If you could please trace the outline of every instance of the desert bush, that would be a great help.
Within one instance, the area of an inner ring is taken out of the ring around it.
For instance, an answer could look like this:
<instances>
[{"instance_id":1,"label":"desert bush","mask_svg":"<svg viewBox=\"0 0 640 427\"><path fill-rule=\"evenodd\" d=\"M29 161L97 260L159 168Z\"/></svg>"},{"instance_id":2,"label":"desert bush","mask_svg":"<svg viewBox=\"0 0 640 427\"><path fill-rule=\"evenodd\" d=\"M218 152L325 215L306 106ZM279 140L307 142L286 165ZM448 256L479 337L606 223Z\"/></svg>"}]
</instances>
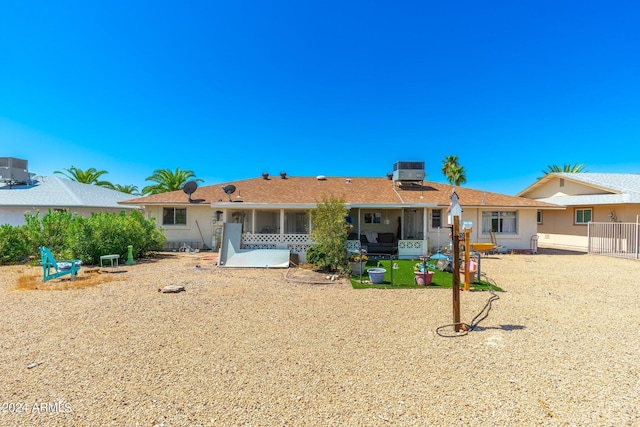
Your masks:
<instances>
[{"instance_id":1,"label":"desert bush","mask_svg":"<svg viewBox=\"0 0 640 427\"><path fill-rule=\"evenodd\" d=\"M74 216L70 213L65 211L50 211L40 218L40 211L35 214L26 213L24 217L25 221L24 229L27 242L30 248L30 254L24 254L29 257L29 255L39 257L38 246L46 246L57 256L68 258L73 255L67 248L66 241L70 226Z\"/></svg>"},{"instance_id":2,"label":"desert bush","mask_svg":"<svg viewBox=\"0 0 640 427\"><path fill-rule=\"evenodd\" d=\"M148 256L152 252L162 250L166 239L162 232L156 228L153 220L147 220L140 212L134 211L128 215L123 212L117 215L112 213L95 213L89 218L78 217L72 225L68 244L75 256L88 263L97 264L101 255L110 254L119 254L121 258L126 258L128 254L128 246L132 245L134 258L140 258Z\"/></svg>"},{"instance_id":3,"label":"desert bush","mask_svg":"<svg viewBox=\"0 0 640 427\"><path fill-rule=\"evenodd\" d=\"M0 225L0 265L9 264L14 264L27 261L30 250L25 233L24 228L12 226L8 224Z\"/></svg>"},{"instance_id":4,"label":"desert bush","mask_svg":"<svg viewBox=\"0 0 640 427\"><path fill-rule=\"evenodd\" d=\"M346 249L346 243L347 235L345 227L345 218L348 212L343 200L335 197L325 197L322 202L318 204L316 208L309 210L309 216L311 224L311 231L310 236L311 240L318 243L307 251L307 261L311 264L318 270L344 272L348 271L348 263ZM308 257L311 250L311 258Z\"/></svg>"},{"instance_id":5,"label":"desert bush","mask_svg":"<svg viewBox=\"0 0 640 427\"><path fill-rule=\"evenodd\" d=\"M147 220L140 212L134 211L127 215L125 212L118 214L102 212L93 214L89 218L60 211L49 212L40 219L39 214L25 214L25 225L21 226L4 225L0 230L0 247L1 251L0 264L14 264L28 259L39 260L39 246L47 246L55 256L64 259L80 259L86 264L95 265L103 254L120 254L121 258L126 258L128 254L128 246L132 245L134 258L146 257L152 252L162 250L166 239L162 231L156 228L154 219Z\"/></svg>"}]
</instances>

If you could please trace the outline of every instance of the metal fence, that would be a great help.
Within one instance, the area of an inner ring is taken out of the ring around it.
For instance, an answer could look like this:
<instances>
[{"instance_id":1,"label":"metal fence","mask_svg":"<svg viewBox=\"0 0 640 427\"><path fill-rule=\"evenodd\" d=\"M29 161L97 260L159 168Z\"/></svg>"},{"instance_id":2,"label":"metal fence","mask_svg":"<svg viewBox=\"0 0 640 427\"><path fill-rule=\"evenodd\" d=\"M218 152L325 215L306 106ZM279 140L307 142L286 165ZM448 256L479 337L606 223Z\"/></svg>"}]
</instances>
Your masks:
<instances>
[{"instance_id":1,"label":"metal fence","mask_svg":"<svg viewBox=\"0 0 640 427\"><path fill-rule=\"evenodd\" d=\"M590 253L632 259L640 259L640 223L602 222L590 222L588 225L588 252Z\"/></svg>"}]
</instances>

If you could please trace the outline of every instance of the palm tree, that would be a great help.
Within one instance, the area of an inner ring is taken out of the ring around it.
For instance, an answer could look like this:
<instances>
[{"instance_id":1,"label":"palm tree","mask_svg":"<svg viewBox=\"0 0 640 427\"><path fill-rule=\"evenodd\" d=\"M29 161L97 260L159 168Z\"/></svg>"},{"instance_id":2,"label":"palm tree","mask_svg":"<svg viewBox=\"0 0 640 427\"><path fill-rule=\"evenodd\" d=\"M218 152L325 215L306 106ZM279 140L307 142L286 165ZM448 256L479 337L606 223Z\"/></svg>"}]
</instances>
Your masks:
<instances>
[{"instance_id":1,"label":"palm tree","mask_svg":"<svg viewBox=\"0 0 640 427\"><path fill-rule=\"evenodd\" d=\"M453 155L451 156L446 156L443 162L442 172L447 179L450 184L458 186L466 182L466 172L463 167L459 165L458 160L458 156Z\"/></svg>"},{"instance_id":2,"label":"palm tree","mask_svg":"<svg viewBox=\"0 0 640 427\"><path fill-rule=\"evenodd\" d=\"M69 168L64 168L66 172L58 171L54 171L54 173L59 174L66 176L70 180L86 184L91 184L111 189L115 188L113 184L107 181L99 181L100 176L109 173L104 170L99 171L94 168L90 168L85 171L75 167L74 165Z\"/></svg>"},{"instance_id":3,"label":"palm tree","mask_svg":"<svg viewBox=\"0 0 640 427\"><path fill-rule=\"evenodd\" d=\"M463 167L458 165L451 168L449 174L450 172L449 178L448 176L449 183L459 187L462 184L466 183L466 173Z\"/></svg>"},{"instance_id":4,"label":"palm tree","mask_svg":"<svg viewBox=\"0 0 640 427\"><path fill-rule=\"evenodd\" d=\"M588 172L583 164L576 163L573 165L569 164L565 164L561 167L555 164L549 165L547 166L547 170L542 170L545 176L550 173L577 173ZM542 178L537 178L540 179Z\"/></svg>"},{"instance_id":5,"label":"palm tree","mask_svg":"<svg viewBox=\"0 0 640 427\"><path fill-rule=\"evenodd\" d=\"M146 181L153 181L157 183L145 187L141 190L143 195L150 195L173 191L181 189L189 179L195 177L195 173L190 170L181 170L180 168L176 168L175 172L168 169L161 169L155 170L152 176L146 178ZM199 182L203 182L203 179L191 179L194 181Z\"/></svg>"},{"instance_id":6,"label":"palm tree","mask_svg":"<svg viewBox=\"0 0 640 427\"><path fill-rule=\"evenodd\" d=\"M125 185L115 184L114 189L117 191L133 195L139 196L140 192L138 191L138 187L134 185Z\"/></svg>"}]
</instances>

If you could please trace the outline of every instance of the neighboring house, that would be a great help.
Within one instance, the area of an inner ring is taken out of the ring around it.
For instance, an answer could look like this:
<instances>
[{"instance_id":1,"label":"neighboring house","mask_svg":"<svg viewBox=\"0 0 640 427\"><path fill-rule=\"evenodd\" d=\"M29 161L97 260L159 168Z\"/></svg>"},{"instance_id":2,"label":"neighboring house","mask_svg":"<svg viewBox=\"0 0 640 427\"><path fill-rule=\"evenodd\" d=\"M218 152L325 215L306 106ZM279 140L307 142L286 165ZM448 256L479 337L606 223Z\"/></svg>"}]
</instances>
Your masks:
<instances>
[{"instance_id":1,"label":"neighboring house","mask_svg":"<svg viewBox=\"0 0 640 427\"><path fill-rule=\"evenodd\" d=\"M51 177L35 176L24 182L16 184L12 183L0 182L0 224L9 224L15 226L24 225L24 213L36 214L39 210L41 216L50 211L66 211L84 216L89 216L95 212L108 212L119 213L123 211L129 212L139 207L120 204L124 200L131 198L130 194L123 193L94 185L85 184L58 177Z\"/></svg>"},{"instance_id":2,"label":"neighboring house","mask_svg":"<svg viewBox=\"0 0 640 427\"><path fill-rule=\"evenodd\" d=\"M637 223L640 215L640 174L576 173L549 173L521 192L516 196L529 198L541 202L558 204L566 207L566 210L555 210L539 209L537 218L539 241L540 246L583 251L589 251L589 224L604 223ZM627 243L635 239L631 236ZM594 228L591 233L593 239Z\"/></svg>"},{"instance_id":3,"label":"neighboring house","mask_svg":"<svg viewBox=\"0 0 640 427\"><path fill-rule=\"evenodd\" d=\"M360 247L360 235L392 234L397 244L397 256L411 258L426 254L450 243L450 230L447 223L447 211L454 188L463 209L462 221L474 223L471 235L472 242L491 242L490 230L496 230L499 244L510 249L530 249L531 237L537 234L537 212L542 209L565 209L558 206L526 198L510 196L431 182L422 181L424 170L405 170L397 169L383 178L351 177L289 177L284 172L274 178L265 173L260 177L201 187L189 195L182 190L126 200L121 203L142 206L148 218L155 218L158 226L162 227L172 250L187 246L196 249L219 249L223 222L242 223L242 248L287 248L304 262L307 248L311 245L308 234L310 225L307 212L328 197L341 198L350 212L347 220L354 228L347 248L352 251ZM413 165L419 163L424 168L423 162L397 162Z\"/></svg>"}]
</instances>

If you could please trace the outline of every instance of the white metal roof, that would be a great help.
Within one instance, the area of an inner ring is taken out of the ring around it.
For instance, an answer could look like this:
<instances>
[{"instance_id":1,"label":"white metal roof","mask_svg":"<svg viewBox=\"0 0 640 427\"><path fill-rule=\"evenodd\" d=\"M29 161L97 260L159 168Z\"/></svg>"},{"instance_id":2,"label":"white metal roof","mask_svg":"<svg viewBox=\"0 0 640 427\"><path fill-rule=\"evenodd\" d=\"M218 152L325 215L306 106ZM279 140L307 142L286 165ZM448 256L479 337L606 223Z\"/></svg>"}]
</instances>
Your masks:
<instances>
[{"instance_id":1,"label":"white metal roof","mask_svg":"<svg viewBox=\"0 0 640 427\"><path fill-rule=\"evenodd\" d=\"M541 202L552 203L564 206L597 205L622 204L627 204L640 203L640 174L595 173L551 173L541 179L518 194L521 195L534 188L542 185L550 180L558 178L563 178L575 182L581 183L600 190L601 194L558 196L535 199Z\"/></svg>"},{"instance_id":2,"label":"white metal roof","mask_svg":"<svg viewBox=\"0 0 640 427\"><path fill-rule=\"evenodd\" d=\"M627 174L605 173L556 173L557 176L570 179L578 182L582 182L587 184L610 189L616 192L633 194L634 193L640 195L640 174Z\"/></svg>"},{"instance_id":3,"label":"white metal roof","mask_svg":"<svg viewBox=\"0 0 640 427\"><path fill-rule=\"evenodd\" d=\"M137 209L138 207L118 204L119 201L131 199L131 194L124 193L95 185L85 184L59 177L38 177L34 178L30 183L22 185L15 185L11 187L7 185L0 185L0 206L25 207L33 208L42 207L90 207L126 209Z\"/></svg>"},{"instance_id":4,"label":"white metal roof","mask_svg":"<svg viewBox=\"0 0 640 427\"><path fill-rule=\"evenodd\" d=\"M633 203L640 203L640 194L598 194L594 195L585 195L563 196L559 196L548 198L536 199L543 202L553 203L565 206L596 205L624 204Z\"/></svg>"}]
</instances>

